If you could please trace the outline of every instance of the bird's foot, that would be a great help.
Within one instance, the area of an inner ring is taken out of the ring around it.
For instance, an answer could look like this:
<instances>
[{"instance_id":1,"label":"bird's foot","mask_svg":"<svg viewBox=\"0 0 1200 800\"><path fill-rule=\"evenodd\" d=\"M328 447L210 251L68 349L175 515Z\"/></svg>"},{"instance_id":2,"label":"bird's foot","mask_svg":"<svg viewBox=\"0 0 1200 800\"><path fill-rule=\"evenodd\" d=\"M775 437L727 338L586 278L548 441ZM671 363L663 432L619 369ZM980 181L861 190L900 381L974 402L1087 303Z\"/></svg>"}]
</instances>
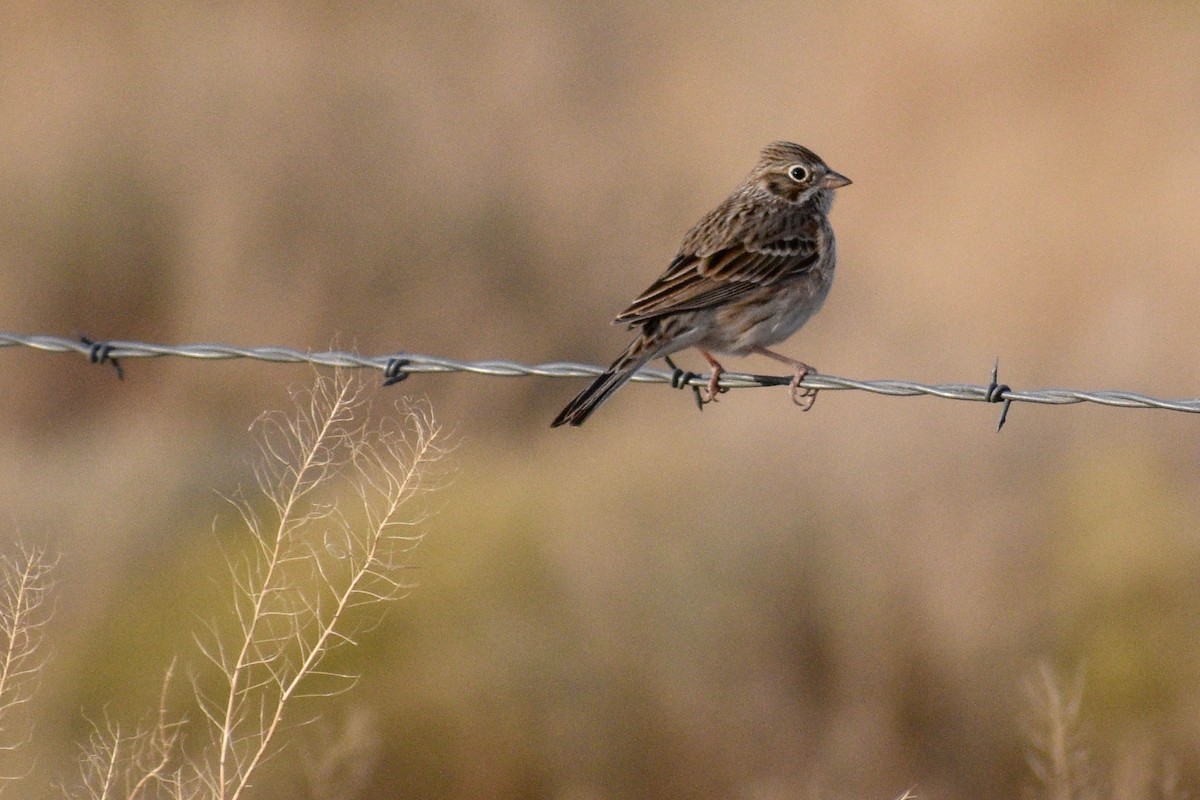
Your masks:
<instances>
[{"instance_id":1,"label":"bird's foot","mask_svg":"<svg viewBox=\"0 0 1200 800\"><path fill-rule=\"evenodd\" d=\"M810 410L815 402L817 394L817 389L799 386L806 375L817 371L802 362L796 362L794 376L789 385L792 401L804 411Z\"/></svg>"},{"instance_id":2,"label":"bird's foot","mask_svg":"<svg viewBox=\"0 0 1200 800\"><path fill-rule=\"evenodd\" d=\"M717 402L719 394L729 391L728 387L721 387L719 384L721 375L725 372L723 368L719 363L712 361L712 371L708 382L706 386L701 392L701 398L703 403L708 403Z\"/></svg>"}]
</instances>

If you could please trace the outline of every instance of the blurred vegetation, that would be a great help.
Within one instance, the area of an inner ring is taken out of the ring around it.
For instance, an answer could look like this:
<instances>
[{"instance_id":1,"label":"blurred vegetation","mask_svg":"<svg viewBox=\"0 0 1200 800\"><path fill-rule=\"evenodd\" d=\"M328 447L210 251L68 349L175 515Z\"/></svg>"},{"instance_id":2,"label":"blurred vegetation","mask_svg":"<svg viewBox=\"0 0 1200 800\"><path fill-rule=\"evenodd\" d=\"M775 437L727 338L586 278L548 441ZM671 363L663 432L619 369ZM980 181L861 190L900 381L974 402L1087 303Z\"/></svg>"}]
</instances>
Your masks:
<instances>
[{"instance_id":1,"label":"blurred vegetation","mask_svg":"<svg viewBox=\"0 0 1200 800\"><path fill-rule=\"evenodd\" d=\"M0 313L4 329L99 337L416 351L459 357L608 361L626 341L607 321L666 266L684 230L740 179L765 141L794 138L855 180L834 208L840 272L826 309L782 349L838 375L982 382L996 356L1010 385L1127 388L1162 396L1197 394L1196 264L1200 263L1200 13L1195 4L1144 2L1046 7L998 2L966 4L595 3L144 5L5 4L0 36ZM424 396L459 440L456 478L417 555L416 587L347 659L364 681L271 768L256 797L318 796L305 749L359 741L361 774L339 786L358 798L894 797L915 784L920 798L1015 797L1031 787L1023 685L1043 659L1068 677L1081 669L1089 754L1111 796L1158 798L1168 760L1180 786L1200 792L1200 464L1196 420L1180 413L1018 406L998 437L993 407L828 393L803 416L778 392L736 392L697 415L687 394L631 385L580 431L549 431L548 421L579 387L572 381L417 375L391 391ZM300 367L173 360L128 363L126 381L63 356L6 350L0 392L0 502L11 537L59 553L52 653L35 699L37 787L70 773L86 718L138 719L153 708L164 669L188 641L222 572L223 496L251 483L249 423L311 377Z\"/></svg>"}]
</instances>

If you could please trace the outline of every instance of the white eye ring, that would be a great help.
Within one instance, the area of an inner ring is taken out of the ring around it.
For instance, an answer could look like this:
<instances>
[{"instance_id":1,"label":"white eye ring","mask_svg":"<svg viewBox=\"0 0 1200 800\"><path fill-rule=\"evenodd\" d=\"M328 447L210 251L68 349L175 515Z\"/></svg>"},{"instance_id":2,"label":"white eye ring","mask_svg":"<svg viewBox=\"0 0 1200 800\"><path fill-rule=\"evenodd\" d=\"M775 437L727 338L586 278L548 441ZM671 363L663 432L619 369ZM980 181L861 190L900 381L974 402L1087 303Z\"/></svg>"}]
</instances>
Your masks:
<instances>
[{"instance_id":1,"label":"white eye ring","mask_svg":"<svg viewBox=\"0 0 1200 800\"><path fill-rule=\"evenodd\" d=\"M811 176L811 172L809 168L801 164L790 166L787 173L792 180L798 183L803 183L809 180Z\"/></svg>"}]
</instances>

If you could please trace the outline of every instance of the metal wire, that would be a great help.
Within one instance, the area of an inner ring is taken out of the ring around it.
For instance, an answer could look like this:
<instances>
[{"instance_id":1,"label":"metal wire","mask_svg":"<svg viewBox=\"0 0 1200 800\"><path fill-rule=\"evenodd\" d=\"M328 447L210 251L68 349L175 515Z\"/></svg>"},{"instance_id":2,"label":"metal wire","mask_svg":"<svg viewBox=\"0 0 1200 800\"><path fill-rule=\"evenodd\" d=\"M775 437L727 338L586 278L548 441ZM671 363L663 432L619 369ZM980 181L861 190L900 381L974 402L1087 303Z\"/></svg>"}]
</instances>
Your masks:
<instances>
[{"instance_id":1,"label":"metal wire","mask_svg":"<svg viewBox=\"0 0 1200 800\"><path fill-rule=\"evenodd\" d=\"M570 361L528 365L506 360L462 361L443 357L403 352L376 357L341 351L307 352L282 347L241 347L217 344L164 345L118 340L95 342L85 338L78 340L46 335L25 335L0 331L0 347L22 346L46 352L77 352L95 363L111 362L121 375L118 359L163 357L168 356L211 360L241 358L284 363L305 363L331 367L380 369L391 382L401 380L409 374L459 372L505 377L536 376L558 378L596 377L604 368ZM1162 399L1128 391L1056 389L1016 390L997 382L994 367L991 384L926 384L904 380L857 380L814 372L804 377L801 387L824 390L857 390L890 396L928 395L955 400L1000 403L1022 402L1057 405L1087 403L1128 408L1155 408L1200 414L1200 398ZM707 385L707 376L682 371L644 368L633 377L634 381L697 387ZM789 385L791 377L726 372L721 376L720 387L729 389Z\"/></svg>"}]
</instances>

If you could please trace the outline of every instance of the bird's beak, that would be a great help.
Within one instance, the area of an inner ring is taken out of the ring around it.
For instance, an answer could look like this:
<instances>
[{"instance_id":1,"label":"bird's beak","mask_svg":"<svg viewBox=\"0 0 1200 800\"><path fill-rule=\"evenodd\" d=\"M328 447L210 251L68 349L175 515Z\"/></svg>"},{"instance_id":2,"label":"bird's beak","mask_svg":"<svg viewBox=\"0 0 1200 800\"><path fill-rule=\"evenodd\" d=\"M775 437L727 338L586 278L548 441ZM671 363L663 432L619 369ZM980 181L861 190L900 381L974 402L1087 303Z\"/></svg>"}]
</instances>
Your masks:
<instances>
[{"instance_id":1,"label":"bird's beak","mask_svg":"<svg viewBox=\"0 0 1200 800\"><path fill-rule=\"evenodd\" d=\"M820 186L825 189L834 189L846 186L852 183L850 179L840 173L830 170L826 174L821 180Z\"/></svg>"}]
</instances>

